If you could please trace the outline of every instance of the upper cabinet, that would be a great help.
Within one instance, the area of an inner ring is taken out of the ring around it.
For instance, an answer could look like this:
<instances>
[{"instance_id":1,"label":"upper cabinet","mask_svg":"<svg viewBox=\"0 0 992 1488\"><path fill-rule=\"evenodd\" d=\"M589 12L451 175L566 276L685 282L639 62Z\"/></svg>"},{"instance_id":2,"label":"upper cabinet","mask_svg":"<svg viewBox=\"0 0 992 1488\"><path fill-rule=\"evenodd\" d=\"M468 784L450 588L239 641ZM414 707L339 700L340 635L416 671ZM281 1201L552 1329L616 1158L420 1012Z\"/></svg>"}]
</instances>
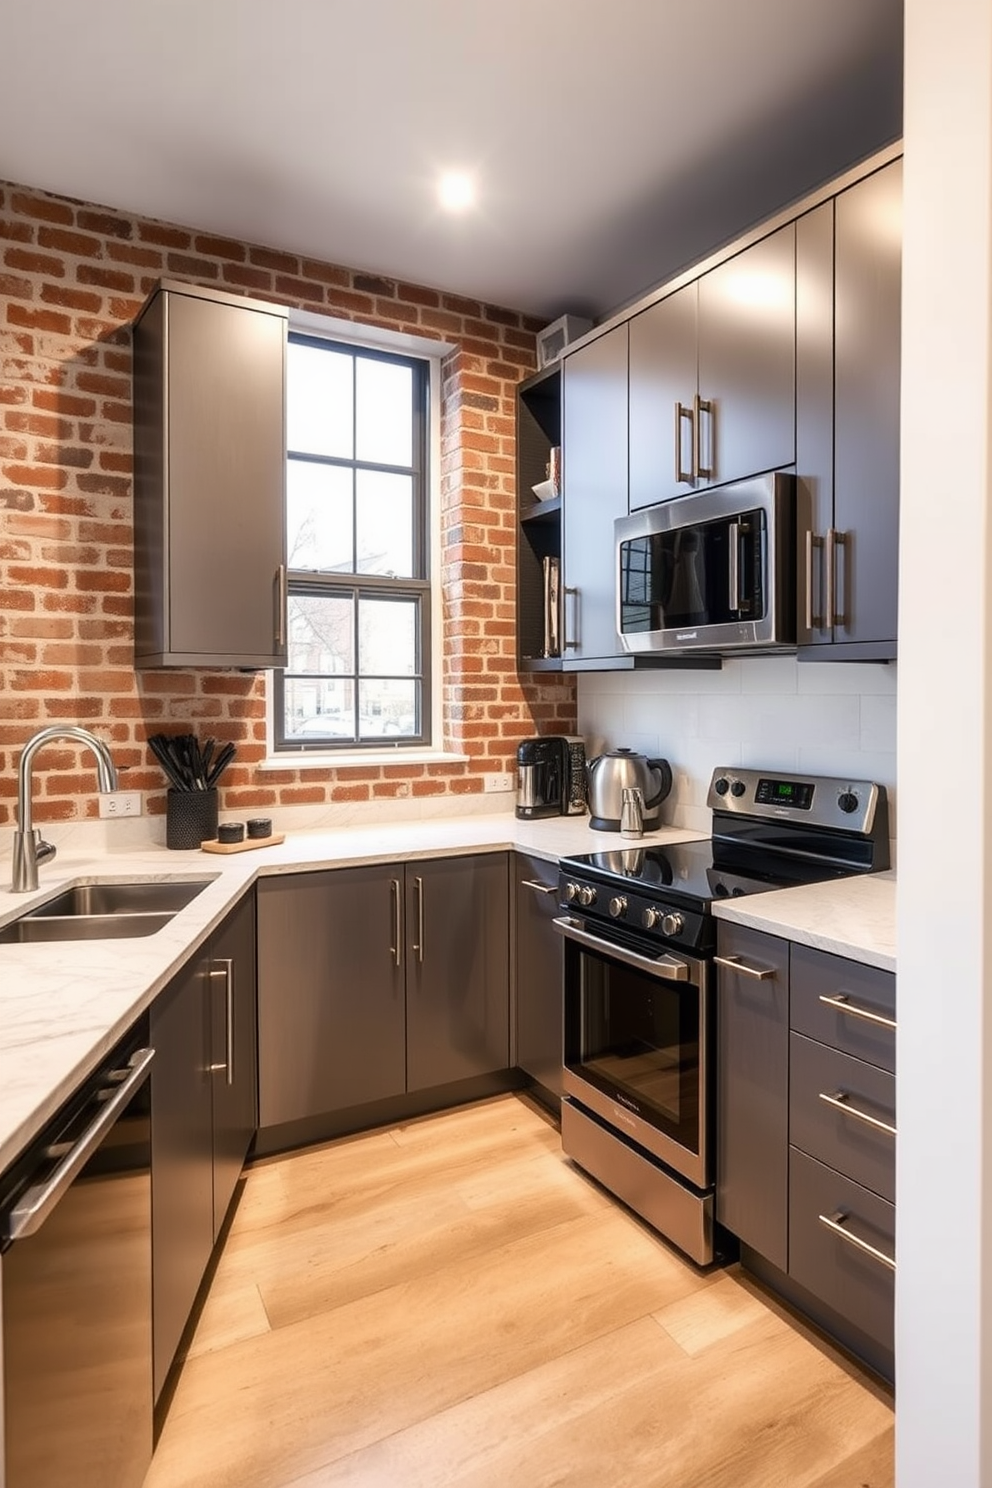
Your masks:
<instances>
[{"instance_id":1,"label":"upper cabinet","mask_svg":"<svg viewBox=\"0 0 992 1488\"><path fill-rule=\"evenodd\" d=\"M518 498L517 587L517 645L521 669L561 671L560 620L561 497L560 490L539 501L534 486L545 492L552 486L552 450L561 447L561 366L555 363L522 382L517 391L516 434L516 471Z\"/></svg>"},{"instance_id":2,"label":"upper cabinet","mask_svg":"<svg viewBox=\"0 0 992 1488\"><path fill-rule=\"evenodd\" d=\"M286 664L285 471L285 368L288 312L281 307L176 282L162 281L145 304L134 327L135 577L135 663L138 667L199 666L262 668Z\"/></svg>"},{"instance_id":3,"label":"upper cabinet","mask_svg":"<svg viewBox=\"0 0 992 1488\"><path fill-rule=\"evenodd\" d=\"M897 159L849 187L799 220L799 367L797 413L798 473L810 496L811 530L804 559L805 622L801 636L813 658L818 652L836 659L887 659L896 655L899 480L902 160Z\"/></svg>"},{"instance_id":4,"label":"upper cabinet","mask_svg":"<svg viewBox=\"0 0 992 1488\"><path fill-rule=\"evenodd\" d=\"M629 508L633 510L697 490L792 465L795 459L796 226L790 222L634 316L630 322L629 455Z\"/></svg>"},{"instance_id":5,"label":"upper cabinet","mask_svg":"<svg viewBox=\"0 0 992 1488\"><path fill-rule=\"evenodd\" d=\"M563 462L562 649L565 669L580 669L591 662L621 657L622 647L617 633L614 520L627 512L628 456L628 327L624 322L565 358L563 377Z\"/></svg>"}]
</instances>

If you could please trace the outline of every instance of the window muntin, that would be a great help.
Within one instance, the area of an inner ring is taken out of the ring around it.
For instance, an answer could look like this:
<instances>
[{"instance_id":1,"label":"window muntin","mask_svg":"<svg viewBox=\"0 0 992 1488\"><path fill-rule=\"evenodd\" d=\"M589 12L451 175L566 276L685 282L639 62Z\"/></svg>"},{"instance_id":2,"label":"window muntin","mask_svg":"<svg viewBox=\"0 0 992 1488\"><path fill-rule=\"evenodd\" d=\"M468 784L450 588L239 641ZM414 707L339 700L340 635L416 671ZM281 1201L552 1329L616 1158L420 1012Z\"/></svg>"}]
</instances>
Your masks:
<instances>
[{"instance_id":1,"label":"window muntin","mask_svg":"<svg viewBox=\"0 0 992 1488\"><path fill-rule=\"evenodd\" d=\"M275 675L275 748L286 751L429 742L429 592L427 524L428 363L415 359L291 334L288 361L287 549L289 574L288 655L286 671Z\"/></svg>"}]
</instances>

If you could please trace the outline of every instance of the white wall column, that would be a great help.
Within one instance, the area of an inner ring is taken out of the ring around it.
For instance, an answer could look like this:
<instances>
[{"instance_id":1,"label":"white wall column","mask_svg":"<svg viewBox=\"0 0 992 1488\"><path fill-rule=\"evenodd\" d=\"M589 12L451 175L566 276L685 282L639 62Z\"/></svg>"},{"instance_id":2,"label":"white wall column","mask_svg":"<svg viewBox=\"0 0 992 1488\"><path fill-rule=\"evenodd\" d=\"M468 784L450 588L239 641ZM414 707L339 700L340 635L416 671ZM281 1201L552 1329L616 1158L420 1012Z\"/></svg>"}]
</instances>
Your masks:
<instances>
[{"instance_id":1,"label":"white wall column","mask_svg":"<svg viewBox=\"0 0 992 1488\"><path fill-rule=\"evenodd\" d=\"M992 852L992 696L989 419L992 400L990 313L992 274L992 8L987 0L906 0L904 284L900 645L898 713L899 854L897 1364L897 1488L992 1488L992 1231L992 1005L992 918L989 914Z\"/></svg>"}]
</instances>

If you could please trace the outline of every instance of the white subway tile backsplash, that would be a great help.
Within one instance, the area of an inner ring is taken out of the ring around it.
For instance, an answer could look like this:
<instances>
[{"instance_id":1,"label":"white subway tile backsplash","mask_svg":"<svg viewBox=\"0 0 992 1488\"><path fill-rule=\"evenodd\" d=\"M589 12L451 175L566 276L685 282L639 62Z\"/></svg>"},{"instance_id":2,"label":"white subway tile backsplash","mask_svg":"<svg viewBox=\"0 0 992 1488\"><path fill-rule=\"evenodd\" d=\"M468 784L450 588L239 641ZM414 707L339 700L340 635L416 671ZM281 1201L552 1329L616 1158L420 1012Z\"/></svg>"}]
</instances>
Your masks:
<instances>
[{"instance_id":1,"label":"white subway tile backsplash","mask_svg":"<svg viewBox=\"0 0 992 1488\"><path fill-rule=\"evenodd\" d=\"M877 780L889 794L892 837L896 775L896 666L844 663L800 663L793 657L739 657L725 663L721 671L657 670L635 673L587 674L579 676L579 729L592 753L623 745L669 759L675 772L675 785L663 813L667 823L691 830L709 831L710 819L705 801L714 768L736 766Z\"/></svg>"}]
</instances>

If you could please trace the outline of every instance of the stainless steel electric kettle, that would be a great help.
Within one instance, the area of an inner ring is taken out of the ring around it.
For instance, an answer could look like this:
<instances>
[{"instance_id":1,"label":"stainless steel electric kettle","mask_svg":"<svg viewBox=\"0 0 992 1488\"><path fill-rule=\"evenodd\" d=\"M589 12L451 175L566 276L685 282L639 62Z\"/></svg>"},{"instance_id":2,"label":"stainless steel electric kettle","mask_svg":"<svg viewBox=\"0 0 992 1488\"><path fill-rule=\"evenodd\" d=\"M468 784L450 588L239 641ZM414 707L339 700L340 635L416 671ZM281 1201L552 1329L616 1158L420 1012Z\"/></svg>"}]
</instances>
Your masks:
<instances>
[{"instance_id":1,"label":"stainless steel electric kettle","mask_svg":"<svg viewBox=\"0 0 992 1488\"><path fill-rule=\"evenodd\" d=\"M588 801L591 827L602 830L620 831L624 788L638 788L643 796L643 829L650 832L660 824L660 806L672 789L673 778L670 764L664 759L650 759L628 748L617 748L599 756L588 764Z\"/></svg>"}]
</instances>

